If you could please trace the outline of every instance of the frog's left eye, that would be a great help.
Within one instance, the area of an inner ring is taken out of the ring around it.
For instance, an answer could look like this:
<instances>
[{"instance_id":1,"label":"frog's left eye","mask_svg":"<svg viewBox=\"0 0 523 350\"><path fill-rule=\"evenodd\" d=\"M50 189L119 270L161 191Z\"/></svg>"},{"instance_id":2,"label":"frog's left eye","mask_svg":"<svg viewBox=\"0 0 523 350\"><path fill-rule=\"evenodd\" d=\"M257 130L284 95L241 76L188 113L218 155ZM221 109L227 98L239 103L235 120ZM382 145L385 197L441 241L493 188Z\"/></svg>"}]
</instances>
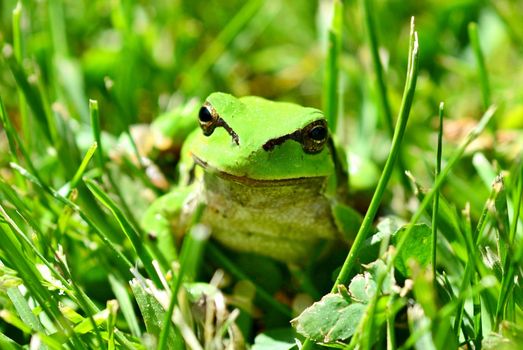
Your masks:
<instances>
[{"instance_id":1,"label":"frog's left eye","mask_svg":"<svg viewBox=\"0 0 523 350\"><path fill-rule=\"evenodd\" d=\"M318 120L306 126L306 127L301 130L301 143L303 148L305 152L310 153L316 153L320 152L323 148L328 138L328 128L325 120Z\"/></svg>"},{"instance_id":2,"label":"frog's left eye","mask_svg":"<svg viewBox=\"0 0 523 350\"><path fill-rule=\"evenodd\" d=\"M205 103L200 109L198 114L199 124L205 136L208 136L212 134L214 130L218 125L220 119L218 114L215 110L209 103Z\"/></svg>"},{"instance_id":3,"label":"frog's left eye","mask_svg":"<svg viewBox=\"0 0 523 350\"><path fill-rule=\"evenodd\" d=\"M225 128L230 135L233 142L239 145L239 139L237 135L231 127L220 117L218 113L210 103L206 102L199 110L198 118L200 127L202 131L205 136L210 136L214 131L217 127L221 127Z\"/></svg>"}]
</instances>

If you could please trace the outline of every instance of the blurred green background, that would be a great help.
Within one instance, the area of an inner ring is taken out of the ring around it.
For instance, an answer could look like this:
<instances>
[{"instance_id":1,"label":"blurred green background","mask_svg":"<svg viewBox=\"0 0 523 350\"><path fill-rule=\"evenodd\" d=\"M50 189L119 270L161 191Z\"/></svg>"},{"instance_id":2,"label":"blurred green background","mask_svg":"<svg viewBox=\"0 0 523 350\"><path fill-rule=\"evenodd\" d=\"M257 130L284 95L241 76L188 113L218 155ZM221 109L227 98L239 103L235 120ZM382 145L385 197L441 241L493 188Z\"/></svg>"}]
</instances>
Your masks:
<instances>
[{"instance_id":1,"label":"blurred green background","mask_svg":"<svg viewBox=\"0 0 523 350\"><path fill-rule=\"evenodd\" d=\"M43 84L55 87L46 91L49 100L64 102L70 115L80 120L87 120L87 98L97 99L100 103L102 120L109 130L119 132L125 124L150 120L181 100L194 96L203 98L212 91L226 91L236 95L253 94L320 107L325 34L331 10L330 1L140 1L49 1L22 1L22 55L26 68L40 77ZM479 22L480 38L490 76L494 100L502 100L508 113L521 108L523 91L514 88L521 79L521 46L523 32L517 20L523 11L523 3L512 1L380 1L374 1L374 14L393 108L399 104L406 64L410 16L415 15L421 48L421 74L413 118L414 122L426 122L433 114L440 100L446 101L451 118L472 115L482 109L474 61L469 45L467 26L470 21ZM343 113L352 117L376 113L369 54L359 1L345 1L342 66ZM16 86L8 69L1 69L0 91L11 114L17 112ZM1 41L12 43L12 12L18 2L2 0L1 5ZM511 125L517 121L498 116L498 122Z\"/></svg>"},{"instance_id":2,"label":"blurred green background","mask_svg":"<svg viewBox=\"0 0 523 350\"><path fill-rule=\"evenodd\" d=\"M36 122L26 108L19 109L17 86L8 64L13 41L19 41L15 52L32 85L38 88L58 119L81 122L72 128L89 129L88 99L99 101L102 128L116 136L133 124L154 120L157 116L184 105L192 98L202 101L211 91L223 91L238 95L258 95L277 100L293 101L308 106L321 107L327 32L332 10L331 1L151 1L21 1L22 9L19 18L20 38L13 38L13 12L18 2L2 0L1 5L1 33L4 60L0 61L0 92L10 117L21 129L31 152L40 153L47 151L40 132L30 126ZM521 134L510 131L523 127L523 89L516 88L523 83L522 56L523 30L519 23L523 2L507 1L389 1L375 0L371 10L376 23L378 42L393 117L398 113L406 71L410 17L415 15L420 44L420 74L405 143L405 166L423 178L431 178L431 171L420 159L433 159L436 145L436 115L440 100L446 103L446 116L451 120L445 130L446 141L457 142L485 109L477 69L467 29L470 22L477 22L480 41L488 74L492 102L498 105L491 135L477 147L493 154L501 153L500 162L513 161L521 147ZM338 138L353 151L381 163L387 155L389 140L378 93L360 1L345 1L344 6L342 42L340 61L340 124Z\"/></svg>"},{"instance_id":3,"label":"blurred green background","mask_svg":"<svg viewBox=\"0 0 523 350\"><path fill-rule=\"evenodd\" d=\"M105 1L55 0L28 1L0 0L0 94L7 112L45 183L58 190L72 179L90 142L82 141L82 134L90 135L89 98L99 102L102 129L117 137L131 125L151 121L195 99L201 101L212 91L222 91L237 95L255 95L321 108L328 29L331 21L332 1L255 0L241 1L140 1L118 0ZM444 100L446 118L444 153L449 153L487 108L481 89L476 60L471 47L468 29L470 22L476 22L489 80L491 102L499 107L488 132L474 144L498 170L511 168L523 148L523 27L521 23L523 1L499 0L486 1L458 0L391 1L374 0L372 8L393 117L397 114L401 100L407 65L410 18L415 15L420 47L420 73L403 149L405 165L424 185L432 182L436 145L438 104ZM350 149L381 165L389 150L389 138L377 89L361 1L344 1L342 49L340 57L340 117L337 137ZM63 203L49 202L42 190L24 183L7 164L12 160L5 134L0 133L0 176L26 197L28 206L55 249L58 243L65 247L73 273L88 295L102 305L113 296L107 285L107 277L115 271L110 250L99 243L91 228L76 216L63 233L58 229L64 209ZM455 168L444 191L453 208L463 208L468 201L474 220L481 211L491 189L469 159ZM128 164L118 167L111 163L109 167L124 189L123 197L137 218L148 204L141 192L148 184L142 173ZM96 201L84 188L79 201L84 212L107 229L132 257L132 250L112 217L95 205ZM404 214L410 210L406 198L392 193L384 205L389 212ZM27 105L22 99L20 87L24 81L36 95ZM42 118L53 118L54 136L48 140ZM44 112L34 113L33 106L41 106ZM120 266L126 284L128 271ZM46 256L53 257L43 244Z\"/></svg>"}]
</instances>

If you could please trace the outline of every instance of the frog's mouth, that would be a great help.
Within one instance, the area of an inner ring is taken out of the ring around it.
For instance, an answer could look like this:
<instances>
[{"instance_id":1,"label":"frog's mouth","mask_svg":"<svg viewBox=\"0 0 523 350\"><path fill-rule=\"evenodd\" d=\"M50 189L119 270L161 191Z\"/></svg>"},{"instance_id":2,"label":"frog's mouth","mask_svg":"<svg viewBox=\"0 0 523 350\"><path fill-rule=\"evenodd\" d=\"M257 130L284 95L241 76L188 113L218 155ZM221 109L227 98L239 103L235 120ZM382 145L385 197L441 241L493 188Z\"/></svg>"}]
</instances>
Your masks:
<instances>
[{"instance_id":1,"label":"frog's mouth","mask_svg":"<svg viewBox=\"0 0 523 350\"><path fill-rule=\"evenodd\" d=\"M284 186L300 184L304 184L321 180L325 179L325 176L306 177L302 177L282 179L272 179L270 180L256 179L246 176L240 176L231 174L217 169L213 167L206 162L196 156L192 154L193 159L195 163L205 169L207 172L220 177L229 181L233 181L239 183L250 186L258 186L262 187L267 186Z\"/></svg>"}]
</instances>

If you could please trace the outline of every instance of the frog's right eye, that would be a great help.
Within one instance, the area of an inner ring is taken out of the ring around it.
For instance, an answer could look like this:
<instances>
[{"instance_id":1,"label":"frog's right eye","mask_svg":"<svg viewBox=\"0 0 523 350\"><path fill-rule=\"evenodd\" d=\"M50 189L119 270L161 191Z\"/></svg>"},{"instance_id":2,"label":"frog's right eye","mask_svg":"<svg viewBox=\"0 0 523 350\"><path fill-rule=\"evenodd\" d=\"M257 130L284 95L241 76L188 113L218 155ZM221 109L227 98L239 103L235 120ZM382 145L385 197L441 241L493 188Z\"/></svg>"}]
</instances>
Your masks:
<instances>
[{"instance_id":1,"label":"frog's right eye","mask_svg":"<svg viewBox=\"0 0 523 350\"><path fill-rule=\"evenodd\" d=\"M219 126L219 121L220 119L217 112L215 110L209 103L205 103L200 109L198 114L199 124L202 130L204 135L207 136L211 135L216 127Z\"/></svg>"},{"instance_id":2,"label":"frog's right eye","mask_svg":"<svg viewBox=\"0 0 523 350\"><path fill-rule=\"evenodd\" d=\"M205 136L210 136L214 131L217 127L221 127L225 128L230 135L233 142L237 145L239 145L239 139L237 134L232 129L219 115L212 105L207 101L199 110L198 118L200 127L202 131Z\"/></svg>"}]
</instances>

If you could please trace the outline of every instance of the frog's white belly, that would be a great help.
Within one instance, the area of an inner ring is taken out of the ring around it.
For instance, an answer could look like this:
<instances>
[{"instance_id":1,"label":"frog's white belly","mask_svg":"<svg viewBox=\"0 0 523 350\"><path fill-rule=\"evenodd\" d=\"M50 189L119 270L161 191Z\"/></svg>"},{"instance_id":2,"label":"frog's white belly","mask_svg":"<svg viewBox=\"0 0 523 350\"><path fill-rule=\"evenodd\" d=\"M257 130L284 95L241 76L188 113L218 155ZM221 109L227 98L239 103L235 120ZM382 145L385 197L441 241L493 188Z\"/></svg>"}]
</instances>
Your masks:
<instances>
[{"instance_id":1,"label":"frog's white belly","mask_svg":"<svg viewBox=\"0 0 523 350\"><path fill-rule=\"evenodd\" d=\"M204 178L204 196L207 206L201 220L211 226L213 237L225 246L235 250L257 253L283 261L300 261L307 258L320 239L339 239L340 235L333 221L329 201L322 193L326 178L306 178L286 181L246 182L223 178L206 172Z\"/></svg>"}]
</instances>

